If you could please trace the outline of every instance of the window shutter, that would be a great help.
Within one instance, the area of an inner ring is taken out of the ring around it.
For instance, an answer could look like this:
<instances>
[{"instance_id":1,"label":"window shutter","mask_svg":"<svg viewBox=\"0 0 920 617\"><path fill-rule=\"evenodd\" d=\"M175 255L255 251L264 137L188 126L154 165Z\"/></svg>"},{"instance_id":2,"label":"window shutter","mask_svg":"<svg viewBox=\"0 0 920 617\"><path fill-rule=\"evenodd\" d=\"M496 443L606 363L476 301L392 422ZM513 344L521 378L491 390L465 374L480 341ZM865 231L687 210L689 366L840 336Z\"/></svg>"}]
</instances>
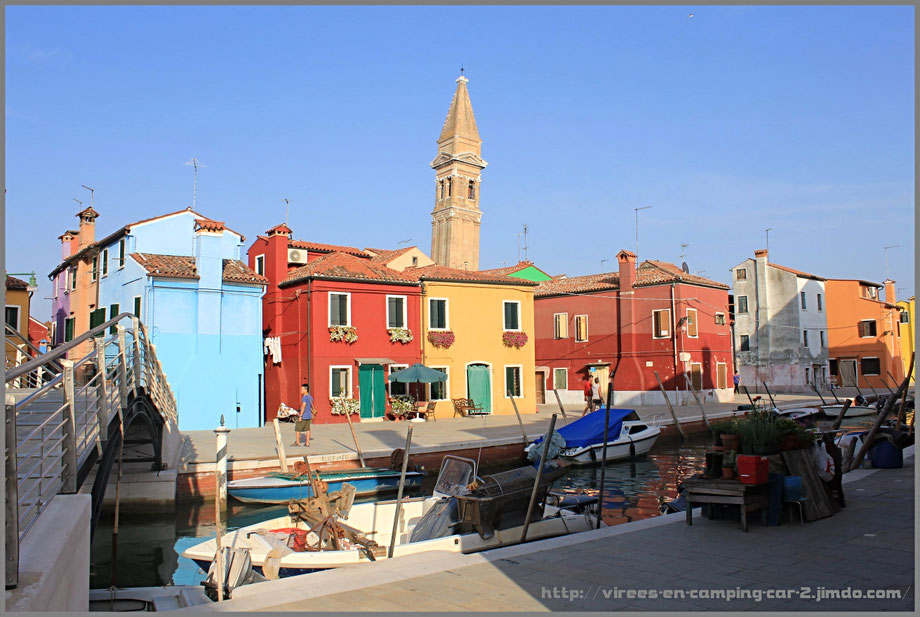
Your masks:
<instances>
[{"instance_id":1,"label":"window shutter","mask_svg":"<svg viewBox=\"0 0 920 617\"><path fill-rule=\"evenodd\" d=\"M106 316L106 308L101 308L96 310L95 310L90 313L90 330L102 324L106 321L105 314ZM101 331L95 335L100 338L105 335L104 331Z\"/></svg>"}]
</instances>

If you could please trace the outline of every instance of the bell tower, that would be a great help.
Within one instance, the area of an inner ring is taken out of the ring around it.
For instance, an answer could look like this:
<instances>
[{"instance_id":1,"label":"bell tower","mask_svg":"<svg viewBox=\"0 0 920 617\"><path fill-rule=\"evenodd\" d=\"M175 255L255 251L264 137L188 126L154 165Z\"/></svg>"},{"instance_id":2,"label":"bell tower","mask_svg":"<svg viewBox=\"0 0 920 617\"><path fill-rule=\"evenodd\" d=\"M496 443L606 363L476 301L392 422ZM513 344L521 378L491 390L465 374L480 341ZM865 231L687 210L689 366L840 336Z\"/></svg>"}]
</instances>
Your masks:
<instances>
[{"instance_id":1,"label":"bell tower","mask_svg":"<svg viewBox=\"0 0 920 617\"><path fill-rule=\"evenodd\" d=\"M481 172L487 164L481 157L481 144L467 88L468 79L462 75L462 68L461 75L456 81L457 85L438 143L438 154L431 164L436 173L436 194L435 205L432 215L432 234L431 257L439 265L468 270L478 270L479 244L479 230L482 213L479 207Z\"/></svg>"}]
</instances>

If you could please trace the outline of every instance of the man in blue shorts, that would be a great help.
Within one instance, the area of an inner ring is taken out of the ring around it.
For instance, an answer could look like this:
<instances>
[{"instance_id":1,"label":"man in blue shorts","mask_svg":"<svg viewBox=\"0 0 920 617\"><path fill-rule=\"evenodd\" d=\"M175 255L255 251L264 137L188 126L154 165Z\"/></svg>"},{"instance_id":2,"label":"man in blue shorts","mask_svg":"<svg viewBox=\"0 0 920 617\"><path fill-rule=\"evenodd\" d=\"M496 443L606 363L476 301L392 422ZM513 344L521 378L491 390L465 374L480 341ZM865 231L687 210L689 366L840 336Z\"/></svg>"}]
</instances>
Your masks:
<instances>
[{"instance_id":1,"label":"man in blue shorts","mask_svg":"<svg viewBox=\"0 0 920 617\"><path fill-rule=\"evenodd\" d=\"M295 442L291 445L295 447L303 446L308 448L310 444L310 429L312 414L313 397L309 394L309 388L308 384L301 384L302 403L300 413L300 417L295 425ZM305 443L301 444L300 435L305 433Z\"/></svg>"}]
</instances>

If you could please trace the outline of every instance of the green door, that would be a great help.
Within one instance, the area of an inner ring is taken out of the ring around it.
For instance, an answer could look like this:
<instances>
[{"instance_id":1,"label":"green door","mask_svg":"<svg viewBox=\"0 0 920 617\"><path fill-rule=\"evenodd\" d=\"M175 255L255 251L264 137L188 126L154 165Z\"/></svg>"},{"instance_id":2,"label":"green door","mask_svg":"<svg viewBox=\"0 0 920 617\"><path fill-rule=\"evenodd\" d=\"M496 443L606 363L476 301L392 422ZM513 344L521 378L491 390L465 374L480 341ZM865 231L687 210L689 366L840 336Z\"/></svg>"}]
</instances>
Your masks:
<instances>
[{"instance_id":1,"label":"green door","mask_svg":"<svg viewBox=\"0 0 920 617\"><path fill-rule=\"evenodd\" d=\"M469 365L467 370L468 390L468 397L472 400L475 405L481 405L484 413L491 413L491 395L490 370L488 366L480 364Z\"/></svg>"},{"instance_id":2,"label":"green door","mask_svg":"<svg viewBox=\"0 0 920 617\"><path fill-rule=\"evenodd\" d=\"M361 364L359 368L360 418L369 418L384 417L386 403L385 386L383 366L371 364Z\"/></svg>"}]
</instances>

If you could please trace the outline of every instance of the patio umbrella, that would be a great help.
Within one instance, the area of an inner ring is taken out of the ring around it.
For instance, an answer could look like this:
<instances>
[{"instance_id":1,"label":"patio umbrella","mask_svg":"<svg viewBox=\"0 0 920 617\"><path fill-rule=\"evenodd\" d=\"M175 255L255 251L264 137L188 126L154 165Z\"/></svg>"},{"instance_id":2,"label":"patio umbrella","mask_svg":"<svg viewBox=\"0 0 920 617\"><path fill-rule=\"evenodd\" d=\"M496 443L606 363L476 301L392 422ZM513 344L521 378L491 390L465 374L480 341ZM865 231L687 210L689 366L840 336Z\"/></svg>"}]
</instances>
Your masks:
<instances>
[{"instance_id":1,"label":"patio umbrella","mask_svg":"<svg viewBox=\"0 0 920 617\"><path fill-rule=\"evenodd\" d=\"M444 381L447 379L447 375L441 371L429 368L420 363L416 363L409 367L395 372L389 375L387 380L392 382L409 383L430 383Z\"/></svg>"}]
</instances>

